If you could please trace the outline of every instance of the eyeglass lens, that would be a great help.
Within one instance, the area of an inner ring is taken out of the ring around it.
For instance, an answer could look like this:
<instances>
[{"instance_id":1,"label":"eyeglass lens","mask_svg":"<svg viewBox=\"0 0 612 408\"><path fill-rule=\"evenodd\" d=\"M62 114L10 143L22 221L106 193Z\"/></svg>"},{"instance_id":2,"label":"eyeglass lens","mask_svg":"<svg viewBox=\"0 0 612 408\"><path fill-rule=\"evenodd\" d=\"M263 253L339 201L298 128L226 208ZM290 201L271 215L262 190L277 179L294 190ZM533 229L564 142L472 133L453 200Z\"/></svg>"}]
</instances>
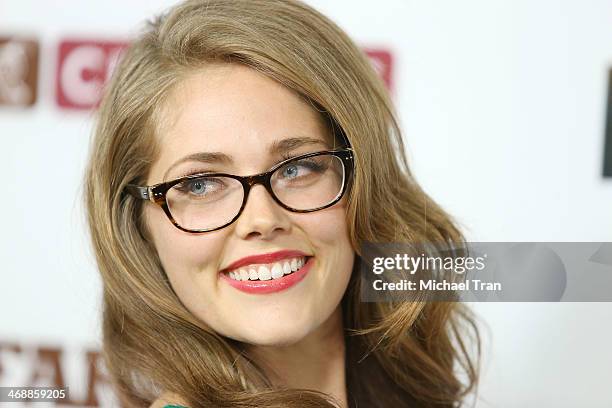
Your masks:
<instances>
[{"instance_id":1,"label":"eyeglass lens","mask_svg":"<svg viewBox=\"0 0 612 408\"><path fill-rule=\"evenodd\" d=\"M238 214L244 197L244 191L241 183L234 178L217 176L209 177L203 176L179 183L170 189L166 195L167 204L173 218L181 227L191 230L205 230L214 229L226 224ZM285 205L296 210L310 210L325 206L336 200L342 191L345 177L344 165L339 157L332 155L320 155L288 161L272 174L270 182L274 194Z\"/></svg>"}]
</instances>

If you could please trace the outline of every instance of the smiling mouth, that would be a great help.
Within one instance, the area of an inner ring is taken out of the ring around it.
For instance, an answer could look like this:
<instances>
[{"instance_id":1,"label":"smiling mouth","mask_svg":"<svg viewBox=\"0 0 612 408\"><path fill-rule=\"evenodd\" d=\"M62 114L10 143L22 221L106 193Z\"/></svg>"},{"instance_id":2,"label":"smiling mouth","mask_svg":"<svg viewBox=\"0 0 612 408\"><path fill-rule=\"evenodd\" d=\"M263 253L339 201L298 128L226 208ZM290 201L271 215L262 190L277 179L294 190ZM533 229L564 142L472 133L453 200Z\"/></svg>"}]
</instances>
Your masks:
<instances>
[{"instance_id":1,"label":"smiling mouth","mask_svg":"<svg viewBox=\"0 0 612 408\"><path fill-rule=\"evenodd\" d=\"M228 272L222 272L231 279L237 281L255 281L278 280L299 270L305 265L312 256L299 256L284 259L279 261L265 264L253 264L244 266Z\"/></svg>"}]
</instances>

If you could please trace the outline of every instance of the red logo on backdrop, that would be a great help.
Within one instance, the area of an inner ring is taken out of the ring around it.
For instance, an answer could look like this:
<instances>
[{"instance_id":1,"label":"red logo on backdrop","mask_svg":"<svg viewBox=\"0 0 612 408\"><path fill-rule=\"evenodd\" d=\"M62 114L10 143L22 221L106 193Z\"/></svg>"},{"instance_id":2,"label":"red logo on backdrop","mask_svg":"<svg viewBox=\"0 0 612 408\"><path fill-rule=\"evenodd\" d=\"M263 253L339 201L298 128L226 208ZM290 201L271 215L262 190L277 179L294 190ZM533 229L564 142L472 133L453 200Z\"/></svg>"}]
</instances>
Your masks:
<instances>
[{"instance_id":1,"label":"red logo on backdrop","mask_svg":"<svg viewBox=\"0 0 612 408\"><path fill-rule=\"evenodd\" d=\"M388 89L391 91L393 90L393 60L392 55L389 51L381 49L364 49L367 55L374 66L375 69L384 81Z\"/></svg>"},{"instance_id":2,"label":"red logo on backdrop","mask_svg":"<svg viewBox=\"0 0 612 408\"><path fill-rule=\"evenodd\" d=\"M56 94L57 102L60 107L74 109L90 109L98 106L101 95L102 87L112 72L120 56L121 52L127 43L121 42L86 41L78 40L65 40L60 43L58 53L58 66L56 78Z\"/></svg>"}]
</instances>

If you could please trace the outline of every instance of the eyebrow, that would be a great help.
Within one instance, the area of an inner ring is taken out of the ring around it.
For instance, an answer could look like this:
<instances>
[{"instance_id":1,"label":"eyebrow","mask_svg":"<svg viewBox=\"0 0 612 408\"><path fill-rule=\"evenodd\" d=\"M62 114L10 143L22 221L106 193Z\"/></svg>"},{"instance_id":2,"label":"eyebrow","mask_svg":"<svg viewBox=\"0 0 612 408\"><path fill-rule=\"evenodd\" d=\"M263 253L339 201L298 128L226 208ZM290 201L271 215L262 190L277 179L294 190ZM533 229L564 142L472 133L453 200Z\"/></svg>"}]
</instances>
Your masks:
<instances>
[{"instance_id":1,"label":"eyebrow","mask_svg":"<svg viewBox=\"0 0 612 408\"><path fill-rule=\"evenodd\" d=\"M171 165L165 173L162 179L166 180L171 171L182 163L194 161L199 163L220 164L231 164L234 162L231 156L221 152L197 152L183 157ZM328 144L323 140L307 137L292 137L281 140L275 141L270 145L269 150L270 154L275 155L294 150L303 146L320 145L329 148Z\"/></svg>"}]
</instances>

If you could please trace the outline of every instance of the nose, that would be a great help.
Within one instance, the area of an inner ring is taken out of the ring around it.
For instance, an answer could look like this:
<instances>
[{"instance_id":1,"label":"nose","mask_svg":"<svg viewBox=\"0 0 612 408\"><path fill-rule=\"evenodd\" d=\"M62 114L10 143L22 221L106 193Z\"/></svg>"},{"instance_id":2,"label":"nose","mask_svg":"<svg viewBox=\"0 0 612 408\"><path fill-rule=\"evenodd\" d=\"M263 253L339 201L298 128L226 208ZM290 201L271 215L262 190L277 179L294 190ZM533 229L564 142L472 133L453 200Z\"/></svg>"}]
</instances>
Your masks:
<instances>
[{"instance_id":1,"label":"nose","mask_svg":"<svg viewBox=\"0 0 612 408\"><path fill-rule=\"evenodd\" d=\"M243 239L249 239L257 237L267 240L271 239L277 234L290 231L291 223L286 210L281 207L273 198L262 184L257 184L251 187L245 206L240 216L236 221L235 230L238 235Z\"/></svg>"}]
</instances>

